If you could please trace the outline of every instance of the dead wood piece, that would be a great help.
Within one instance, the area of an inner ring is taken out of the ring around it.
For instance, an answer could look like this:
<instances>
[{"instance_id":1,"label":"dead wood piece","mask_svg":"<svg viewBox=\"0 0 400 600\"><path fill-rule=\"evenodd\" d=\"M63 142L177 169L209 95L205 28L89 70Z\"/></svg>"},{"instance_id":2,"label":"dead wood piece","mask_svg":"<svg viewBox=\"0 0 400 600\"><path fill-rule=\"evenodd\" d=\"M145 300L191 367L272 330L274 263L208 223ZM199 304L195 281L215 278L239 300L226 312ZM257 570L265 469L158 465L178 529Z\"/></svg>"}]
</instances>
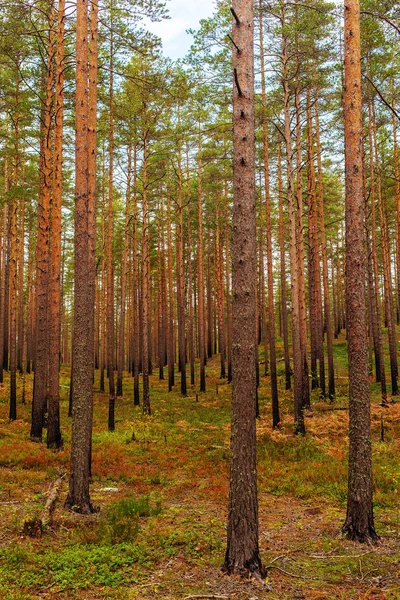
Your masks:
<instances>
[{"instance_id":1,"label":"dead wood piece","mask_svg":"<svg viewBox=\"0 0 400 600\"><path fill-rule=\"evenodd\" d=\"M57 499L61 490L62 482L67 473L64 472L59 474L57 478L53 483L50 488L46 502L41 514L40 517L29 518L24 521L23 532L24 534L34 538L40 538L45 530L51 523L52 517Z\"/></svg>"}]
</instances>

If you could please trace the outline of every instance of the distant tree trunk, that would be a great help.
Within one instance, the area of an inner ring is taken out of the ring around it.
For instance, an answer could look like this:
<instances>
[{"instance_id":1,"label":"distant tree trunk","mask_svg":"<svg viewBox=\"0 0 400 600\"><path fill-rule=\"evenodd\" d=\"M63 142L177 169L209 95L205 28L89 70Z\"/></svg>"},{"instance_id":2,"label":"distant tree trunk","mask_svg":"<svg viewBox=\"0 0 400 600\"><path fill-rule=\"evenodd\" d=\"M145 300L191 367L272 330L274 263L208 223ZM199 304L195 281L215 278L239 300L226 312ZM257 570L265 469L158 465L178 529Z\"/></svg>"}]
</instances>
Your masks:
<instances>
[{"instance_id":1,"label":"distant tree trunk","mask_svg":"<svg viewBox=\"0 0 400 600\"><path fill-rule=\"evenodd\" d=\"M368 291L368 300L370 319L370 323L375 357L376 381L381 383L382 402L384 405L387 401L386 378L383 354L382 337L380 322L380 318L379 303L377 306L377 297L375 293L374 273L370 237L370 230L368 214L368 199L365 187L365 164L364 166L363 177L365 212L365 233L366 239L367 261ZM370 192L371 202L375 203L374 196L374 186L371 179L371 188Z\"/></svg>"},{"instance_id":2,"label":"distant tree trunk","mask_svg":"<svg viewBox=\"0 0 400 600\"><path fill-rule=\"evenodd\" d=\"M309 236L309 271L310 333L310 337L313 342L312 347L312 355L314 355L315 370L313 374L314 387L320 387L322 396L326 396L325 383L324 352L323 341L324 337L323 324L321 279L320 266L320 248L318 236L318 225L317 196L314 157L314 147L312 125L311 100L309 89L307 92L307 121L308 125L307 134L307 167L308 189L308 214ZM316 370L318 360L320 372L319 381Z\"/></svg>"},{"instance_id":3,"label":"distant tree trunk","mask_svg":"<svg viewBox=\"0 0 400 600\"><path fill-rule=\"evenodd\" d=\"M54 167L53 190L51 209L50 273L49 282L49 343L50 349L49 358L48 420L47 443L48 448L60 448L62 444L60 425L60 404L59 381L60 351L61 317L61 289L60 285L61 267L61 227L62 205L62 168L64 91L64 60L65 0L60 0L58 10L57 46L56 65L56 101L54 135Z\"/></svg>"},{"instance_id":4,"label":"distant tree trunk","mask_svg":"<svg viewBox=\"0 0 400 600\"><path fill-rule=\"evenodd\" d=\"M285 382L285 390L291 390L291 372L289 350L288 316L287 311L286 267L285 254L284 220L283 217L283 201L282 194L283 190L281 170L281 144L279 139L278 141L277 147L278 155L277 165L278 167L278 194L279 216L279 235L280 257L280 273L281 295L282 317L282 329L284 345Z\"/></svg>"},{"instance_id":5,"label":"distant tree trunk","mask_svg":"<svg viewBox=\"0 0 400 600\"><path fill-rule=\"evenodd\" d=\"M230 281L231 276L229 255L230 237L230 232L228 216L228 208L226 212L225 229L225 244L226 258L225 262L226 268L226 293L227 315L227 379L228 383L232 383L232 315Z\"/></svg>"},{"instance_id":6,"label":"distant tree trunk","mask_svg":"<svg viewBox=\"0 0 400 600\"><path fill-rule=\"evenodd\" d=\"M397 117L393 112L392 116L393 138L393 159L395 183L395 197L396 219L396 256L397 278L396 302L397 308L397 324L400 324L400 184L399 159L397 137ZM393 79L392 80L392 108L395 109L395 99Z\"/></svg>"},{"instance_id":7,"label":"distant tree trunk","mask_svg":"<svg viewBox=\"0 0 400 600\"><path fill-rule=\"evenodd\" d=\"M181 153L179 148L178 153L178 199L177 210L178 214L177 223L176 248L176 263L177 285L178 330L178 341L179 363L179 368L181 380L181 396L187 396L186 369L186 349L185 326L185 293L184 270L183 243L183 189L182 176Z\"/></svg>"},{"instance_id":8,"label":"distant tree trunk","mask_svg":"<svg viewBox=\"0 0 400 600\"><path fill-rule=\"evenodd\" d=\"M26 368L24 358L25 346L25 330L24 307L24 259L25 237L25 200L23 196L20 197L20 220L19 233L18 250L17 265L18 271L17 275L18 279L18 322L17 326L18 332L17 359L17 368L21 374L24 374Z\"/></svg>"},{"instance_id":9,"label":"distant tree trunk","mask_svg":"<svg viewBox=\"0 0 400 600\"><path fill-rule=\"evenodd\" d=\"M205 308L204 285L204 262L203 239L203 223L202 172L201 149L201 136L199 132L198 167L198 192L197 199L198 225L197 248L197 269L198 291L198 337L199 341L200 371L200 392L206 392L205 364L206 360L205 329Z\"/></svg>"},{"instance_id":10,"label":"distant tree trunk","mask_svg":"<svg viewBox=\"0 0 400 600\"><path fill-rule=\"evenodd\" d=\"M149 280L150 278L149 267L150 239L149 234L148 215L147 192L147 166L148 154L146 132L143 139L143 184L142 207L143 214L142 219L142 262L141 266L142 272L142 284L141 288L142 296L142 364L143 386L143 414L151 415L149 380L149 321L150 317L149 310Z\"/></svg>"},{"instance_id":11,"label":"distant tree trunk","mask_svg":"<svg viewBox=\"0 0 400 600\"><path fill-rule=\"evenodd\" d=\"M295 433L305 434L303 383L304 367L301 340L301 323L298 270L299 266L297 242L297 213L295 203L294 191L293 158L291 128L290 101L288 74L288 60L287 37L285 33L282 37L282 48L283 74L282 78L284 95L284 110L285 132L287 175L288 191L287 189L288 208L289 246L292 305L292 335L294 382L294 411ZM282 25L286 23L283 18Z\"/></svg>"},{"instance_id":12,"label":"distant tree trunk","mask_svg":"<svg viewBox=\"0 0 400 600\"><path fill-rule=\"evenodd\" d=\"M261 88L263 115L263 156L264 178L265 202L265 211L266 219L265 223L266 233L267 284L268 288L268 329L270 360L271 384L272 418L273 427L278 427L280 420L277 375L276 351L275 338L275 319L274 298L273 275L272 245L271 204L269 178L269 158L268 137L266 112L267 104L265 85L265 70L263 32L262 9L261 0L260 1L260 16L259 20L260 28L260 50L261 72Z\"/></svg>"},{"instance_id":13,"label":"distant tree trunk","mask_svg":"<svg viewBox=\"0 0 400 600\"><path fill-rule=\"evenodd\" d=\"M104 172L105 168L104 161L104 152L103 155L103 188L101 210L101 301L100 326L101 333L100 344L100 362L99 389L100 393L105 393L105 370L107 362L106 359L106 284L107 286L106 277L105 250L105 228L106 224L105 213L105 203L104 192L105 188L104 184L105 177Z\"/></svg>"},{"instance_id":14,"label":"distant tree trunk","mask_svg":"<svg viewBox=\"0 0 400 600\"><path fill-rule=\"evenodd\" d=\"M300 324L300 336L302 363L302 402L303 408L310 408L310 392L309 379L307 341L307 321L305 291L304 258L303 208L302 175L301 119L301 115L299 82L296 80L295 95L296 133L296 192L295 197L297 201L296 211L296 227L298 275L298 293ZM296 58L297 66L299 70L298 61L298 54ZM297 18L297 6L296 9L296 20Z\"/></svg>"},{"instance_id":15,"label":"distant tree trunk","mask_svg":"<svg viewBox=\"0 0 400 600\"><path fill-rule=\"evenodd\" d=\"M163 204L162 195L162 190L160 190L160 200L158 209L157 230L157 317L158 321L157 342L159 369L159 379L164 380L164 339L163 302L163 275L162 252L162 221L163 217L162 202Z\"/></svg>"},{"instance_id":16,"label":"distant tree trunk","mask_svg":"<svg viewBox=\"0 0 400 600\"><path fill-rule=\"evenodd\" d=\"M232 259L233 269L233 369L231 449L229 510L228 517L227 546L223 570L229 574L264 576L264 571L259 553L258 538L258 516L256 458L256 384L255 362L257 350L254 329L255 318L256 238L254 114L254 52L253 29L253 6L251 0L233 0L233 10L239 22L233 21L233 36L235 47L240 48L240 53L233 49L234 86L233 97L234 154L233 161L234 195Z\"/></svg>"},{"instance_id":17,"label":"distant tree trunk","mask_svg":"<svg viewBox=\"0 0 400 600\"><path fill-rule=\"evenodd\" d=\"M109 394L108 431L114 431L115 427L115 394L114 371L114 346L115 338L114 334L115 330L114 317L114 265L112 244L113 230L113 182L114 160L114 107L113 56L114 48L112 31L113 21L111 17L110 61L109 107L109 164L108 187L108 206L106 248L107 286L107 367L109 383Z\"/></svg>"},{"instance_id":18,"label":"distant tree trunk","mask_svg":"<svg viewBox=\"0 0 400 600\"><path fill-rule=\"evenodd\" d=\"M174 328L174 300L173 277L172 238L171 211L171 204L170 191L168 187L167 194L168 194L167 201L167 232L168 254L168 284L169 306L168 333L168 345L167 349L168 367L168 390L172 391L175 383L174 372L175 353Z\"/></svg>"},{"instance_id":19,"label":"distant tree trunk","mask_svg":"<svg viewBox=\"0 0 400 600\"><path fill-rule=\"evenodd\" d=\"M222 243L220 237L220 221L219 203L217 199L216 214L215 252L215 266L216 280L217 302L218 328L218 348L220 355L220 378L226 378L225 365L225 338L224 315L225 302L224 299L224 276ZM225 188L224 196L227 193Z\"/></svg>"},{"instance_id":20,"label":"distant tree trunk","mask_svg":"<svg viewBox=\"0 0 400 600\"><path fill-rule=\"evenodd\" d=\"M322 172L322 160L321 156L322 152L320 138L319 115L318 95L316 85L314 80L314 95L315 125L315 132L318 174L318 199L319 227L321 244L322 262L322 268L324 295L324 313L327 345L328 367L328 391L329 399L333 400L335 396L334 361L333 358L333 334L331 314L329 287L329 281L327 251L324 211L324 202Z\"/></svg>"},{"instance_id":21,"label":"distant tree trunk","mask_svg":"<svg viewBox=\"0 0 400 600\"><path fill-rule=\"evenodd\" d=\"M7 230L8 216L8 204L4 202L2 224L2 242L0 247L1 257L0 298L0 383L3 383L4 341L5 343L5 321L8 316L6 312L6 281L8 266L7 248L8 234ZM7 158L5 158L4 165L4 191L7 192L8 186L8 165Z\"/></svg>"},{"instance_id":22,"label":"distant tree trunk","mask_svg":"<svg viewBox=\"0 0 400 600\"><path fill-rule=\"evenodd\" d=\"M139 379L140 353L139 355L140 341L140 327L139 323L140 319L139 310L139 280L138 257L138 217L137 194L137 145L136 142L134 146L133 167L133 308L133 324L134 322L133 333L134 337L133 342L133 364L134 386L134 405L137 406L140 404Z\"/></svg>"},{"instance_id":23,"label":"distant tree trunk","mask_svg":"<svg viewBox=\"0 0 400 600\"><path fill-rule=\"evenodd\" d=\"M94 324L90 279L92 272L90 258L90 248L88 219L88 116L88 7L85 0L77 0L76 31L76 156L75 189L74 290L73 372L71 470L68 496L65 504L72 509L83 514L87 514L93 511L89 493L89 486L92 425L92 398L93 372L88 366L88 361L92 355L93 328Z\"/></svg>"},{"instance_id":24,"label":"distant tree trunk","mask_svg":"<svg viewBox=\"0 0 400 600\"><path fill-rule=\"evenodd\" d=\"M261 213L260 215L259 238L259 254L260 286L261 304L261 336L264 349L264 376L268 376L269 372L269 362L268 358L269 354L269 336L268 329L267 308L265 288L265 275L264 252L264 238L263 233L264 223Z\"/></svg>"},{"instance_id":25,"label":"distant tree trunk","mask_svg":"<svg viewBox=\"0 0 400 600\"><path fill-rule=\"evenodd\" d=\"M346 214L346 320L348 340L349 366L349 456L347 512L343 530L350 539L361 542L374 542L377 538L374 527L372 496L372 479L370 417L370 397L368 367L368 350L365 302L364 218L362 162L362 146L363 142L362 117L361 63L360 52L360 12L358 0L345 0L344 21L345 67L344 101L345 152Z\"/></svg>"},{"instance_id":26,"label":"distant tree trunk","mask_svg":"<svg viewBox=\"0 0 400 600\"><path fill-rule=\"evenodd\" d=\"M120 323L118 347L118 362L117 385L117 396L122 397L123 395L123 389L122 385L124 364L125 360L125 331L126 309L127 267L128 269L129 237L130 209L131 177L132 164L132 148L129 144L128 151L128 176L125 207L125 218L124 241L121 280L120 316Z\"/></svg>"},{"instance_id":27,"label":"distant tree trunk","mask_svg":"<svg viewBox=\"0 0 400 600\"><path fill-rule=\"evenodd\" d=\"M195 386L195 359L194 336L194 321L193 298L193 270L191 250L192 245L191 228L191 221L189 177L189 168L187 163L187 175L188 197L187 226L187 253L188 275L188 305L189 310L188 329L188 345L189 351L190 373L191 386Z\"/></svg>"},{"instance_id":28,"label":"distant tree trunk","mask_svg":"<svg viewBox=\"0 0 400 600\"><path fill-rule=\"evenodd\" d=\"M392 279L390 249L390 245L387 212L382 192L381 174L379 162L379 157L376 136L376 125L374 105L373 101L370 113L372 118L371 121L373 145L373 152L375 161L376 183L376 187L378 199L378 208L380 224L381 239L382 259L384 282L384 291L385 313L387 322L391 375L392 395L399 395L398 379L397 343L396 337Z\"/></svg>"},{"instance_id":29,"label":"distant tree trunk","mask_svg":"<svg viewBox=\"0 0 400 600\"><path fill-rule=\"evenodd\" d=\"M212 295L211 272L211 238L210 229L208 230L207 269L207 357L212 359L213 353L213 308Z\"/></svg>"},{"instance_id":30,"label":"distant tree trunk","mask_svg":"<svg viewBox=\"0 0 400 600\"><path fill-rule=\"evenodd\" d=\"M10 247L9 280L9 300L10 322L10 396L9 417L10 421L16 420L17 416L17 384L16 380L17 366L17 265L17 249L18 245L17 234L17 219L18 203L15 197L10 204L10 229L9 233ZM16 97L17 103L17 110L14 116L15 149L14 162L14 172L13 182L16 187L19 182L19 174L18 170L20 157L18 140L19 136L19 129L18 100ZM19 85L16 86L18 91Z\"/></svg>"},{"instance_id":31,"label":"distant tree trunk","mask_svg":"<svg viewBox=\"0 0 400 600\"><path fill-rule=\"evenodd\" d=\"M54 19L54 5L53 0L50 5L49 20L49 41L47 57L47 67L45 87L45 100L43 108L43 121L41 163L41 182L38 207L38 223L36 253L36 333L35 356L35 369L32 408L32 419L30 435L31 439L36 441L41 440L45 414L47 407L48 361L49 356L48 315L49 252L50 214L50 205L52 181L52 142L53 88L55 44Z\"/></svg>"}]
</instances>

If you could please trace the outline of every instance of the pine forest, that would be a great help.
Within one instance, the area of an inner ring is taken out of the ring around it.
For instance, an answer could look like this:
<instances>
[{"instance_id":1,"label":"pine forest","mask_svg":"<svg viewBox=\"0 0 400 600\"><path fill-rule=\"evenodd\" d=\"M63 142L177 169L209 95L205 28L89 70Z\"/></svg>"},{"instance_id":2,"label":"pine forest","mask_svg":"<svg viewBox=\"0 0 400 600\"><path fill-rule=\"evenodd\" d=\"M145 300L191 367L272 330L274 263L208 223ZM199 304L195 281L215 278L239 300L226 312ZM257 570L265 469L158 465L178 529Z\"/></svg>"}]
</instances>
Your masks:
<instances>
[{"instance_id":1,"label":"pine forest","mask_svg":"<svg viewBox=\"0 0 400 600\"><path fill-rule=\"evenodd\" d=\"M399 377L400 305L400 4L391 0L203 0L0 0L0 598L6 600L142 600L217 599L400 600L400 398Z\"/></svg>"}]
</instances>

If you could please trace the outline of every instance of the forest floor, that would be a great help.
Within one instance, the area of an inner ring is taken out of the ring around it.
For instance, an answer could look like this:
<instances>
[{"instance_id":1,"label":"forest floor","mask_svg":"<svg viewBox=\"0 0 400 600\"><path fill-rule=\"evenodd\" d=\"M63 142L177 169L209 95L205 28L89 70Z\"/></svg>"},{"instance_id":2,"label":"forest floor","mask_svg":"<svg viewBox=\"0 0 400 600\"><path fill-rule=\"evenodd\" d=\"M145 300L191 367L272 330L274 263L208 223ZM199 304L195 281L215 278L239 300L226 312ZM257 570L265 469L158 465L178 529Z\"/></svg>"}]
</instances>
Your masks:
<instances>
[{"instance_id":1,"label":"forest floor","mask_svg":"<svg viewBox=\"0 0 400 600\"><path fill-rule=\"evenodd\" d=\"M219 598L232 600L291 599L400 599L400 403L381 408L377 384L372 384L372 420L375 520L381 543L373 548L344 540L339 530L345 518L348 414L347 409L346 345L343 337L335 343L335 366L337 374L337 398L333 405L319 399L316 391L306 422L308 432L305 437L294 437L291 394L281 389L282 428L272 432L268 377L261 377L260 398L261 418L257 424L258 438L260 529L260 551L269 576L263 588L258 582L226 577L220 573L226 541L225 525L227 516L230 405L231 387L218 378L218 357L208 363L207 393L198 396L189 388L188 398L180 398L179 385L168 395L167 382L158 380L158 372L151 377L152 417L146 417L132 402L132 380L126 373L124 398L116 402L116 432L107 432L108 395L95 393L92 500L101 511L87 518L68 511L63 506L67 491L67 479L63 484L51 527L38 540L22 535L24 521L41 512L50 486L60 469L68 469L70 448L70 423L67 417L69 368L62 367L62 421L64 449L56 453L29 441L30 403L18 404L18 421L8 424L8 380L0 389L0 598L4 600L149 599ZM32 376L26 376L26 398L32 393Z\"/></svg>"}]
</instances>

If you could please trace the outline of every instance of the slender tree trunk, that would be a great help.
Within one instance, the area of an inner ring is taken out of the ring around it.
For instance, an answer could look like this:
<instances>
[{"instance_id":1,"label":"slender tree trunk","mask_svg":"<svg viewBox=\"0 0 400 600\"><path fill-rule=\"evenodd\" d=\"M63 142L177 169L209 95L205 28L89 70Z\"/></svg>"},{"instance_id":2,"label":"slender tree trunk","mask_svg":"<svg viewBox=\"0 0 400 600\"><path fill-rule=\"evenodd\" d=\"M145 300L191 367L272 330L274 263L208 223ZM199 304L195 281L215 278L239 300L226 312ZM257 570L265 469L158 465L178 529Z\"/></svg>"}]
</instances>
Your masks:
<instances>
[{"instance_id":1,"label":"slender tree trunk","mask_svg":"<svg viewBox=\"0 0 400 600\"><path fill-rule=\"evenodd\" d=\"M190 377L191 385L195 386L195 358L194 335L194 320L193 297L193 270L191 249L192 245L191 228L191 211L190 198L189 175L189 171L188 158L187 161L187 176L188 198L187 227L187 253L188 275L188 305L189 310L188 335L189 358L190 366Z\"/></svg>"},{"instance_id":2,"label":"slender tree trunk","mask_svg":"<svg viewBox=\"0 0 400 600\"><path fill-rule=\"evenodd\" d=\"M147 163L148 155L146 134L144 134L143 143L143 184L142 207L143 214L142 229L142 284L141 288L142 296L142 365L143 387L143 414L151 415L149 380L149 321L150 317L149 310L149 280L150 276L149 269L149 262L150 244L148 220L147 187Z\"/></svg>"},{"instance_id":3,"label":"slender tree trunk","mask_svg":"<svg viewBox=\"0 0 400 600\"><path fill-rule=\"evenodd\" d=\"M315 367L318 360L320 370L319 377L319 382L316 372L314 375L317 385L314 387L320 387L322 397L326 396L325 383L324 352L323 342L324 338L322 304L321 276L320 269L320 249L318 233L317 193L316 186L314 156L314 147L312 127L311 100L309 89L307 92L307 117L308 127L307 131L308 137L307 161L308 181L308 213L309 235L309 258L310 306L310 316L313 315L315 322L310 321L311 341L314 337L314 341L315 347L311 349L315 356Z\"/></svg>"},{"instance_id":4,"label":"slender tree trunk","mask_svg":"<svg viewBox=\"0 0 400 600\"><path fill-rule=\"evenodd\" d=\"M17 357L17 368L21 374L24 374L26 368L24 359L25 345L25 333L24 304L24 254L25 232L25 200L23 196L20 197L20 217L19 236L17 264L18 270L17 276L18 278L18 334Z\"/></svg>"},{"instance_id":5,"label":"slender tree trunk","mask_svg":"<svg viewBox=\"0 0 400 600\"><path fill-rule=\"evenodd\" d=\"M109 163L108 194L108 206L106 248L107 286L107 367L109 383L109 394L108 431L114 431L115 427L115 394L114 371L114 347L115 339L114 334L115 330L114 317L114 265L112 244L113 230L113 182L114 160L114 102L113 97L114 93L113 70L113 55L114 49L112 32L111 32L110 49L110 74L109 97ZM111 31L112 31L113 21L111 17Z\"/></svg>"},{"instance_id":6,"label":"slender tree trunk","mask_svg":"<svg viewBox=\"0 0 400 600\"><path fill-rule=\"evenodd\" d=\"M278 391L276 354L275 335L275 317L274 298L273 275L272 244L271 205L269 178L269 153L268 142L267 119L266 111L267 107L267 103L265 85L265 70L264 51L263 32L262 9L261 0L260 1L259 24L261 75L261 88L263 115L263 156L264 178L265 202L265 213L266 219L265 223L266 233L267 284L268 288L268 326L270 361L271 383L272 419L273 427L277 427L280 422Z\"/></svg>"},{"instance_id":7,"label":"slender tree trunk","mask_svg":"<svg viewBox=\"0 0 400 600\"><path fill-rule=\"evenodd\" d=\"M183 244L183 189L182 176L181 153L179 148L178 153L178 199L177 212L178 210L176 245L176 262L177 284L178 325L178 339L179 361L179 368L181 379L181 395L185 397L187 394L186 371L186 353L185 330L185 294Z\"/></svg>"},{"instance_id":8,"label":"slender tree trunk","mask_svg":"<svg viewBox=\"0 0 400 600\"><path fill-rule=\"evenodd\" d=\"M208 234L207 264L207 356L210 360L213 355L213 308L212 295L211 272L211 238L210 229L209 227Z\"/></svg>"},{"instance_id":9,"label":"slender tree trunk","mask_svg":"<svg viewBox=\"0 0 400 600\"><path fill-rule=\"evenodd\" d=\"M230 280L231 276L229 255L230 237L230 233L228 215L228 208L226 212L225 229L225 244L226 258L225 262L226 266L226 293L227 315L227 379L228 383L232 383L232 322L231 289Z\"/></svg>"},{"instance_id":10,"label":"slender tree trunk","mask_svg":"<svg viewBox=\"0 0 400 600\"><path fill-rule=\"evenodd\" d=\"M291 372L289 350L288 316L287 311L287 299L286 276L285 245L284 229L283 206L283 201L282 194L283 190L281 170L281 145L279 140L277 145L278 157L277 163L278 169L278 194L279 216L279 235L280 257L280 273L281 295L282 317L282 329L284 345L285 382L285 390L291 390Z\"/></svg>"},{"instance_id":11,"label":"slender tree trunk","mask_svg":"<svg viewBox=\"0 0 400 600\"><path fill-rule=\"evenodd\" d=\"M314 78L314 95L315 125L315 133L317 160L318 176L318 198L319 226L321 247L322 261L323 291L324 303L324 314L327 344L328 370L328 391L329 399L333 400L335 396L334 362L333 357L333 334L330 302L328 265L324 210L324 199L322 175L322 153L320 137L319 115L318 94L316 84Z\"/></svg>"},{"instance_id":12,"label":"slender tree trunk","mask_svg":"<svg viewBox=\"0 0 400 600\"><path fill-rule=\"evenodd\" d=\"M396 293L397 299L396 303L397 307L397 324L400 324L400 184L399 159L397 137L397 118L395 114L392 114L393 140L393 160L394 166L395 188L396 225L396 256L397 278L397 286ZM394 85L392 79L392 108L395 109L395 102Z\"/></svg>"},{"instance_id":13,"label":"slender tree trunk","mask_svg":"<svg viewBox=\"0 0 400 600\"><path fill-rule=\"evenodd\" d=\"M10 247L9 280L9 299L10 321L10 396L9 417L10 421L16 420L17 416L17 383L16 379L17 369L17 251L18 247L17 230L17 221L18 203L15 197L10 206L10 229L9 233ZM14 131L15 139L14 162L14 174L13 181L15 187L19 182L19 126L18 103L18 95L19 83L17 83L17 89L16 100L17 108L14 117Z\"/></svg>"},{"instance_id":14,"label":"slender tree trunk","mask_svg":"<svg viewBox=\"0 0 400 600\"><path fill-rule=\"evenodd\" d=\"M3 383L3 369L4 357L5 335L5 322L8 317L6 310L6 282L8 266L7 247L8 233L7 235L8 212L8 205L6 202L3 207L2 232L1 259L0 295L0 383ZM8 189L8 163L6 158L4 164L4 183L5 193Z\"/></svg>"},{"instance_id":15,"label":"slender tree trunk","mask_svg":"<svg viewBox=\"0 0 400 600\"><path fill-rule=\"evenodd\" d=\"M41 440L45 414L47 407L48 359L49 355L48 316L49 248L50 216L50 205L52 182L52 137L51 133L53 109L53 88L55 45L54 18L54 4L52 0L49 9L49 41L47 59L46 88L43 112L43 133L42 144L43 152L41 158L42 168L41 187L39 195L37 240L36 251L36 335L35 370L32 409L32 419L30 436L33 441Z\"/></svg>"},{"instance_id":16,"label":"slender tree trunk","mask_svg":"<svg viewBox=\"0 0 400 600\"><path fill-rule=\"evenodd\" d=\"M167 201L167 232L168 254L168 283L169 305L168 336L168 390L172 391L175 383L174 372L175 352L174 331L174 300L173 277L172 239L171 210L171 204L170 191L168 187L167 194L168 194Z\"/></svg>"},{"instance_id":17,"label":"slender tree trunk","mask_svg":"<svg viewBox=\"0 0 400 600\"><path fill-rule=\"evenodd\" d=\"M371 114L372 120L371 120L373 144L373 152L375 161L376 183L376 187L378 199L378 208L380 224L383 271L384 279L384 292L385 312L387 321L389 348L391 375L392 395L399 395L398 378L397 344L396 337L392 277L391 268L390 247L387 212L382 193L381 175L379 161L379 157L376 136L376 125L374 105L372 101Z\"/></svg>"},{"instance_id":18,"label":"slender tree trunk","mask_svg":"<svg viewBox=\"0 0 400 600\"><path fill-rule=\"evenodd\" d=\"M197 268L198 290L198 337L199 341L200 371L200 392L206 392L206 381L205 370L206 356L205 333L205 308L204 285L204 262L203 239L203 208L202 204L203 200L202 193L202 167L201 152L202 148L201 144L200 123L199 126L199 137L198 160L198 193L197 198L198 226L197 249Z\"/></svg>"},{"instance_id":19,"label":"slender tree trunk","mask_svg":"<svg viewBox=\"0 0 400 600\"><path fill-rule=\"evenodd\" d=\"M133 301L133 320L134 324L133 329L133 364L134 386L134 405L137 406L140 404L139 379L139 373L140 357L139 352L140 342L139 289L138 249L138 217L137 194L137 146L136 142L134 146L133 167Z\"/></svg>"},{"instance_id":20,"label":"slender tree trunk","mask_svg":"<svg viewBox=\"0 0 400 600\"><path fill-rule=\"evenodd\" d=\"M62 444L60 425L60 403L59 380L60 353L61 315L61 289L60 285L61 265L61 222L62 200L62 165L63 135L64 85L64 38L65 0L59 1L58 12L56 71L56 100L54 138L54 171L51 213L50 271L49 284L49 343L50 349L49 358L48 420L47 443L48 448L60 448Z\"/></svg>"},{"instance_id":21,"label":"slender tree trunk","mask_svg":"<svg viewBox=\"0 0 400 600\"><path fill-rule=\"evenodd\" d=\"M298 274L298 293L300 324L300 336L302 363L302 398L303 408L310 408L310 394L307 345L307 328L304 267L304 245L303 222L303 204L302 181L302 159L301 136L301 126L300 119L301 113L299 84L297 80L295 90L296 135L296 188L295 201L297 201L296 214L296 227ZM296 59L298 70L298 55ZM297 19L297 7L296 9L296 21Z\"/></svg>"},{"instance_id":22,"label":"slender tree trunk","mask_svg":"<svg viewBox=\"0 0 400 600\"><path fill-rule=\"evenodd\" d=\"M125 332L126 310L126 298L127 276L129 245L130 202L132 159L132 148L129 144L128 151L128 176L126 197L125 210L125 221L124 240L123 259L122 263L121 284L120 313L120 323L118 349L118 362L117 385L117 396L122 397L123 395L123 389L122 385L125 356Z\"/></svg>"},{"instance_id":23,"label":"slender tree trunk","mask_svg":"<svg viewBox=\"0 0 400 600\"><path fill-rule=\"evenodd\" d=\"M368 213L368 203L366 189L364 189L365 211L365 231L366 239L367 261L368 289L368 298L370 318L371 330L373 341L375 359L376 377L376 381L381 383L382 403L386 404L387 400L386 379L383 352L381 326L380 328L379 306L376 301L375 287L371 245L370 240L370 231ZM371 201L374 201L373 184L371 180ZM364 167L363 179L365 183L365 169Z\"/></svg>"},{"instance_id":24,"label":"slender tree trunk","mask_svg":"<svg viewBox=\"0 0 400 600\"><path fill-rule=\"evenodd\" d=\"M304 367L301 340L301 321L299 291L298 265L297 232L297 213L295 203L294 190L293 157L291 127L290 100L288 73L288 61L287 38L285 33L282 37L282 50L283 70L282 77L284 97L284 110L286 153L288 192L287 190L288 202L289 248L290 262L292 313L292 335L294 382L294 409L295 433L305 434L303 383ZM283 17L282 26L285 22Z\"/></svg>"},{"instance_id":25,"label":"slender tree trunk","mask_svg":"<svg viewBox=\"0 0 400 600\"><path fill-rule=\"evenodd\" d=\"M220 378L226 378L225 363L225 354L226 350L225 345L224 309L225 308L224 289L224 279L223 256L223 246L220 237L220 219L219 204L217 199L216 215L215 254L216 278L217 302L218 330L218 342L220 357ZM227 194L226 187L223 195Z\"/></svg>"}]
</instances>

